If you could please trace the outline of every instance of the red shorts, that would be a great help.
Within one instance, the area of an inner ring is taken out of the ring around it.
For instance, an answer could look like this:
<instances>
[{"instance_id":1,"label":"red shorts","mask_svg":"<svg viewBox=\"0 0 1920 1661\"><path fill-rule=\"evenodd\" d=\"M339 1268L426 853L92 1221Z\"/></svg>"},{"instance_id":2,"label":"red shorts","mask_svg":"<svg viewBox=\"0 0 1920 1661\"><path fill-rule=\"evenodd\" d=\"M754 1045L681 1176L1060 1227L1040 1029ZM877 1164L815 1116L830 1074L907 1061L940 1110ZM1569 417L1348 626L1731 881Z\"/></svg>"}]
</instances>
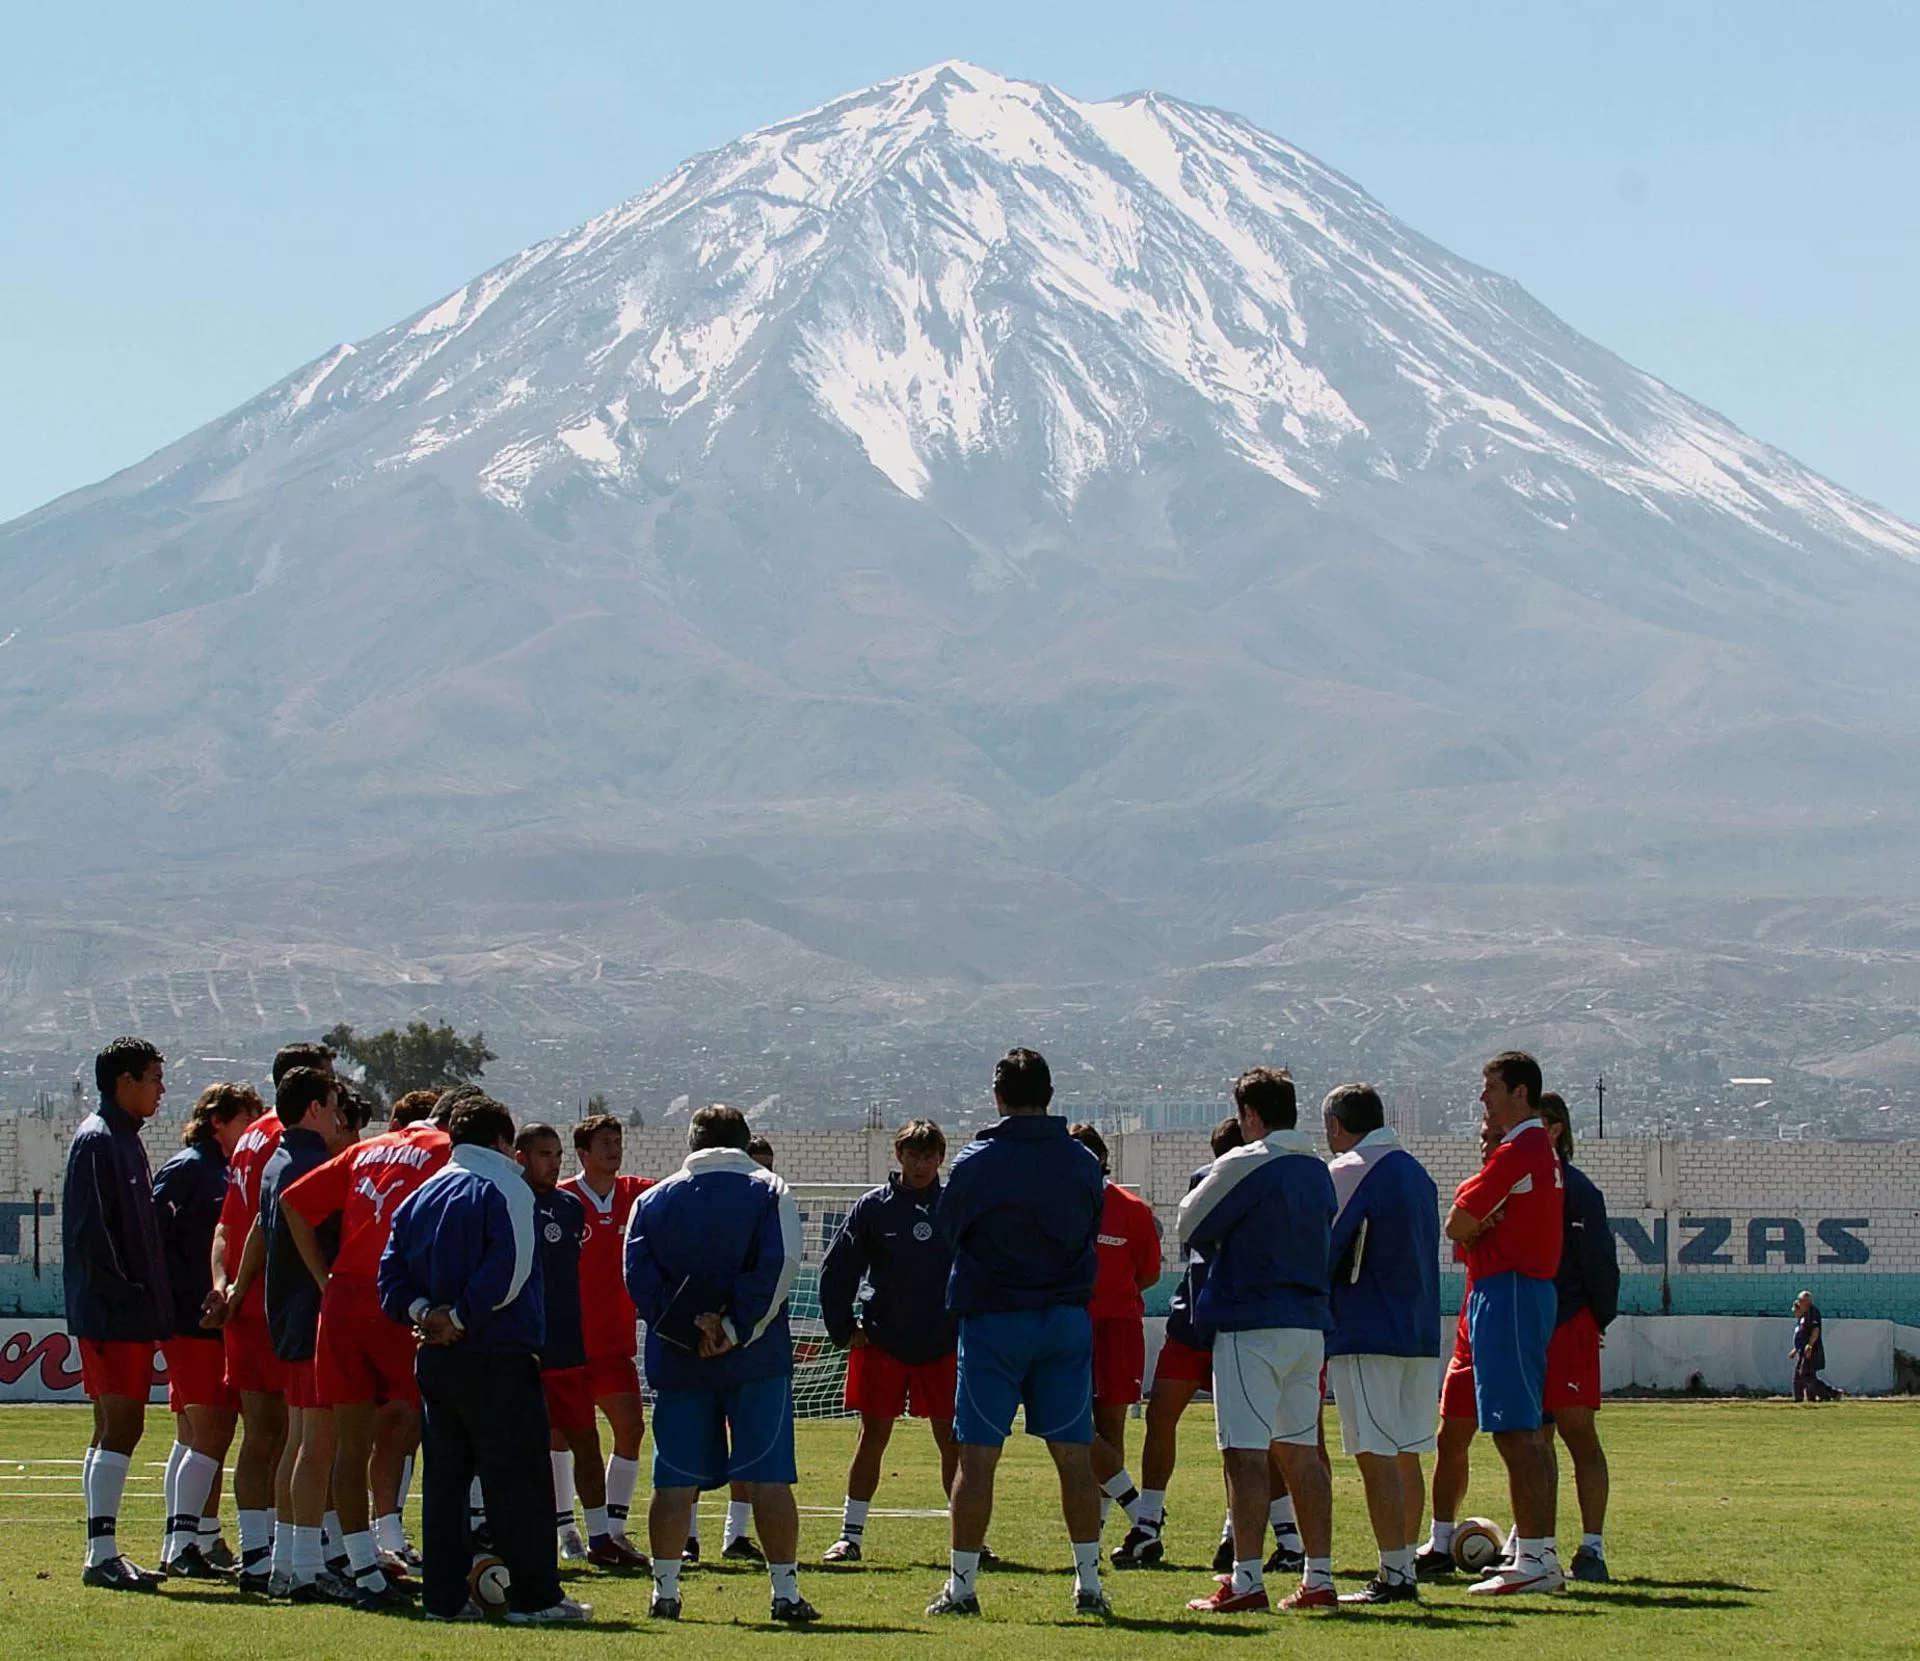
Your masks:
<instances>
[{"instance_id":1,"label":"red shorts","mask_svg":"<svg viewBox=\"0 0 1920 1661\"><path fill-rule=\"evenodd\" d=\"M1165 1379L1171 1382L1181 1382L1203 1387L1211 1383L1211 1350L1196 1347L1177 1339L1169 1338L1163 1342L1155 1365L1155 1382Z\"/></svg>"},{"instance_id":2,"label":"red shorts","mask_svg":"<svg viewBox=\"0 0 1920 1661\"><path fill-rule=\"evenodd\" d=\"M155 1342L79 1339L83 1388L88 1398L96 1400L105 1395L123 1396L144 1403L148 1400L152 1387L156 1346Z\"/></svg>"},{"instance_id":3,"label":"red shorts","mask_svg":"<svg viewBox=\"0 0 1920 1661\"><path fill-rule=\"evenodd\" d=\"M584 1366L543 1371L541 1375L551 1429L562 1432L579 1432L593 1429L595 1425L594 1395L590 1367Z\"/></svg>"},{"instance_id":4,"label":"red shorts","mask_svg":"<svg viewBox=\"0 0 1920 1661\"><path fill-rule=\"evenodd\" d=\"M1092 1351L1093 1397L1097 1406L1131 1405L1142 1400L1142 1382L1145 1370L1145 1338L1143 1324L1139 1317L1096 1318L1092 1323L1093 1335Z\"/></svg>"},{"instance_id":5,"label":"red shorts","mask_svg":"<svg viewBox=\"0 0 1920 1661\"><path fill-rule=\"evenodd\" d=\"M289 1409L327 1408L331 1403L322 1396L318 1387L314 1361L283 1362L285 1373L285 1399Z\"/></svg>"},{"instance_id":6,"label":"red shorts","mask_svg":"<svg viewBox=\"0 0 1920 1661\"><path fill-rule=\"evenodd\" d=\"M847 1409L872 1417L891 1419L903 1416L948 1421L954 1417L957 1382L957 1352L951 1352L928 1363L906 1364L871 1342L850 1351L842 1402Z\"/></svg>"},{"instance_id":7,"label":"red shorts","mask_svg":"<svg viewBox=\"0 0 1920 1661\"><path fill-rule=\"evenodd\" d=\"M1477 1409L1472 1358L1463 1306L1456 1332L1454 1350L1443 1377L1439 1410L1443 1418L1464 1418L1477 1424Z\"/></svg>"},{"instance_id":8,"label":"red shorts","mask_svg":"<svg viewBox=\"0 0 1920 1661\"><path fill-rule=\"evenodd\" d=\"M286 1365L275 1354L264 1315L236 1314L229 1319L222 1331L226 1383L237 1392L283 1393L286 1387Z\"/></svg>"},{"instance_id":9,"label":"red shorts","mask_svg":"<svg viewBox=\"0 0 1920 1661\"><path fill-rule=\"evenodd\" d=\"M317 1389L328 1405L397 1402L418 1406L419 1396L414 1374L416 1343L412 1329L390 1320L380 1307L376 1281L368 1275L338 1274L331 1276L323 1296L316 1341L315 1369Z\"/></svg>"},{"instance_id":10,"label":"red shorts","mask_svg":"<svg viewBox=\"0 0 1920 1661\"><path fill-rule=\"evenodd\" d=\"M586 1366L590 1377L592 1398L597 1401L610 1396L640 1393L640 1381L635 1358L631 1355L590 1357Z\"/></svg>"},{"instance_id":11,"label":"red shorts","mask_svg":"<svg viewBox=\"0 0 1920 1661\"><path fill-rule=\"evenodd\" d=\"M1601 1333L1590 1310L1584 1309L1555 1329L1548 1348L1546 1380L1543 1393L1543 1409L1549 1418L1557 1408L1599 1408L1601 1404Z\"/></svg>"},{"instance_id":12,"label":"red shorts","mask_svg":"<svg viewBox=\"0 0 1920 1661\"><path fill-rule=\"evenodd\" d=\"M177 1336L160 1344L165 1359L169 1411L178 1414L191 1407L238 1411L238 1394L226 1383L224 1345L220 1338L211 1334L205 1338Z\"/></svg>"}]
</instances>

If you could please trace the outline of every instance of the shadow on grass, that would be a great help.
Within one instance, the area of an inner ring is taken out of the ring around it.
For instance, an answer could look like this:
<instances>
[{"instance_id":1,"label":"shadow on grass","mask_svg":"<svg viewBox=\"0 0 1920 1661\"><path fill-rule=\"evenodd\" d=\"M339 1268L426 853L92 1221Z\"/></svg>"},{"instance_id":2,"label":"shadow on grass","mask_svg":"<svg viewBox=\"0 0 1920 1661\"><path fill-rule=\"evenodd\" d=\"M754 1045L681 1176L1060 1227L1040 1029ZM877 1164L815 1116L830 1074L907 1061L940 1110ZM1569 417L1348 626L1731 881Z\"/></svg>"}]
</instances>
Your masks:
<instances>
[{"instance_id":1,"label":"shadow on grass","mask_svg":"<svg viewBox=\"0 0 1920 1661\"><path fill-rule=\"evenodd\" d=\"M1718 1610L1735 1610L1753 1607L1753 1599L1736 1596L1706 1596L1683 1591L1668 1593L1635 1590L1616 1582L1610 1591L1580 1600L1596 1608L1611 1607L1709 1611Z\"/></svg>"},{"instance_id":2,"label":"shadow on grass","mask_svg":"<svg viewBox=\"0 0 1920 1661\"><path fill-rule=\"evenodd\" d=\"M1768 1589L1728 1580L1664 1580L1642 1576L1616 1577L1610 1584L1615 1587L1644 1588L1666 1590L1739 1592L1765 1594Z\"/></svg>"},{"instance_id":3,"label":"shadow on grass","mask_svg":"<svg viewBox=\"0 0 1920 1661\"><path fill-rule=\"evenodd\" d=\"M1490 1611L1485 1614L1428 1608L1402 1609L1390 1613L1359 1610L1298 1615L1282 1614L1277 1619L1299 1625L1335 1619L1345 1626L1370 1622L1388 1622L1396 1632L1407 1630L1436 1631L1455 1628L1480 1630L1517 1625L1518 1611ZM1139 1633L1198 1634L1230 1638L1272 1637L1277 1626L1265 1616L1242 1620L1201 1615L1156 1617L1114 1615L1105 1624L1114 1628ZM1064 1619L1047 1624L1066 1626L1087 1624Z\"/></svg>"},{"instance_id":4,"label":"shadow on grass","mask_svg":"<svg viewBox=\"0 0 1920 1661\"><path fill-rule=\"evenodd\" d=\"M740 1628L772 1633L787 1633L797 1637L850 1635L908 1635L925 1636L925 1628L880 1624L835 1622L827 1620L802 1625L797 1624L737 1619L731 1624Z\"/></svg>"}]
</instances>

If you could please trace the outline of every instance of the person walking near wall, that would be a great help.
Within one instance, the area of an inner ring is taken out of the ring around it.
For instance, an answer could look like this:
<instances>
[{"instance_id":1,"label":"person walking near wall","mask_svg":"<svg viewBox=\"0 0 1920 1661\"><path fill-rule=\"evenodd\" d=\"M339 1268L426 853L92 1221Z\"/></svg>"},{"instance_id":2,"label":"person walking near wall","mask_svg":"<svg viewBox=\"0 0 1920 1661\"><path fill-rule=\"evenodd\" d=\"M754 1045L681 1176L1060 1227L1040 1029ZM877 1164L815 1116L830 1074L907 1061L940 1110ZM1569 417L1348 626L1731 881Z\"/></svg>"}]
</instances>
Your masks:
<instances>
[{"instance_id":1,"label":"person walking near wall","mask_svg":"<svg viewBox=\"0 0 1920 1661\"><path fill-rule=\"evenodd\" d=\"M1802 1290L1797 1296L1792 1307L1796 1322L1791 1353L1794 1362L1793 1397L1795 1401L1823 1402L1838 1399L1841 1393L1819 1376L1826 1364L1823 1319L1808 1290Z\"/></svg>"}]
</instances>

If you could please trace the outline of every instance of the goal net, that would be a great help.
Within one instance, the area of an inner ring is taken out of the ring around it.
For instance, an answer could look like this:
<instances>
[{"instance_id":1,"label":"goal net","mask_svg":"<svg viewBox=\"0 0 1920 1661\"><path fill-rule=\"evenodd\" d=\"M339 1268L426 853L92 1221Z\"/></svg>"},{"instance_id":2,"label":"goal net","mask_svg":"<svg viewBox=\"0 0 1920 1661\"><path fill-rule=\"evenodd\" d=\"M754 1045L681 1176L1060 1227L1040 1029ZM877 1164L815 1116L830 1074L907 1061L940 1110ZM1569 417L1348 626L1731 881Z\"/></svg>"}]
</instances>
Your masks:
<instances>
[{"instance_id":1,"label":"goal net","mask_svg":"<svg viewBox=\"0 0 1920 1661\"><path fill-rule=\"evenodd\" d=\"M819 1268L827 1250L838 1235L854 1202L871 1189L871 1184L789 1184L789 1190L801 1214L803 1239L802 1265L789 1297L789 1320L794 1346L793 1410L799 1419L847 1416L842 1401L847 1353L829 1341L821 1314L818 1287Z\"/></svg>"}]
</instances>

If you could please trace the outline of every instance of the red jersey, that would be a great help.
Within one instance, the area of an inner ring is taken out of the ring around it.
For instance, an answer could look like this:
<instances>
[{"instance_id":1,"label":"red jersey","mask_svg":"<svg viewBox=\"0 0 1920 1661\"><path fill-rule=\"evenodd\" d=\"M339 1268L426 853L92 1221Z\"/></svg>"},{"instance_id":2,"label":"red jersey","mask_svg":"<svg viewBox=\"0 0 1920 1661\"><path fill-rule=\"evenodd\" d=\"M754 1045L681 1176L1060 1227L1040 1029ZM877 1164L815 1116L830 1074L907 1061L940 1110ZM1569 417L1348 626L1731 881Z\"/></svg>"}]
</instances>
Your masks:
<instances>
[{"instance_id":1,"label":"red jersey","mask_svg":"<svg viewBox=\"0 0 1920 1661\"><path fill-rule=\"evenodd\" d=\"M279 1203L291 1207L314 1227L337 1213L341 1219L341 1241L331 1272L375 1277L399 1205L450 1160L451 1142L446 1130L422 1121L354 1144L286 1187Z\"/></svg>"},{"instance_id":2,"label":"red jersey","mask_svg":"<svg viewBox=\"0 0 1920 1661\"><path fill-rule=\"evenodd\" d=\"M1560 1162L1549 1131L1535 1118L1512 1130L1493 1150L1479 1172L1458 1187L1454 1202L1469 1215L1492 1224L1465 1251L1471 1281L1511 1271L1533 1279L1553 1280L1557 1276L1563 1243L1564 1189Z\"/></svg>"},{"instance_id":3,"label":"red jersey","mask_svg":"<svg viewBox=\"0 0 1920 1661\"><path fill-rule=\"evenodd\" d=\"M1097 1244L1097 1279L1088 1311L1093 1319L1144 1317L1144 1298L1138 1282L1142 1275L1158 1276L1163 1258L1159 1228L1150 1204L1111 1180L1107 1182Z\"/></svg>"},{"instance_id":4,"label":"red jersey","mask_svg":"<svg viewBox=\"0 0 1920 1661\"><path fill-rule=\"evenodd\" d=\"M223 1272L229 1282L236 1276L248 1237L259 1210L261 1176L265 1166L279 1146L284 1126L272 1109L252 1121L236 1145L228 1163L228 1182L219 1218L224 1230ZM240 1315L264 1316L264 1272L256 1277L240 1306Z\"/></svg>"},{"instance_id":5,"label":"red jersey","mask_svg":"<svg viewBox=\"0 0 1920 1661\"><path fill-rule=\"evenodd\" d=\"M560 1184L579 1199L586 1213L586 1231L579 1262L583 1335L588 1359L635 1356L637 1349L637 1314L624 1284L624 1238L629 1217L639 1195L653 1185L651 1179L621 1174L615 1178L614 1188L604 1200L594 1193L581 1173Z\"/></svg>"}]
</instances>

